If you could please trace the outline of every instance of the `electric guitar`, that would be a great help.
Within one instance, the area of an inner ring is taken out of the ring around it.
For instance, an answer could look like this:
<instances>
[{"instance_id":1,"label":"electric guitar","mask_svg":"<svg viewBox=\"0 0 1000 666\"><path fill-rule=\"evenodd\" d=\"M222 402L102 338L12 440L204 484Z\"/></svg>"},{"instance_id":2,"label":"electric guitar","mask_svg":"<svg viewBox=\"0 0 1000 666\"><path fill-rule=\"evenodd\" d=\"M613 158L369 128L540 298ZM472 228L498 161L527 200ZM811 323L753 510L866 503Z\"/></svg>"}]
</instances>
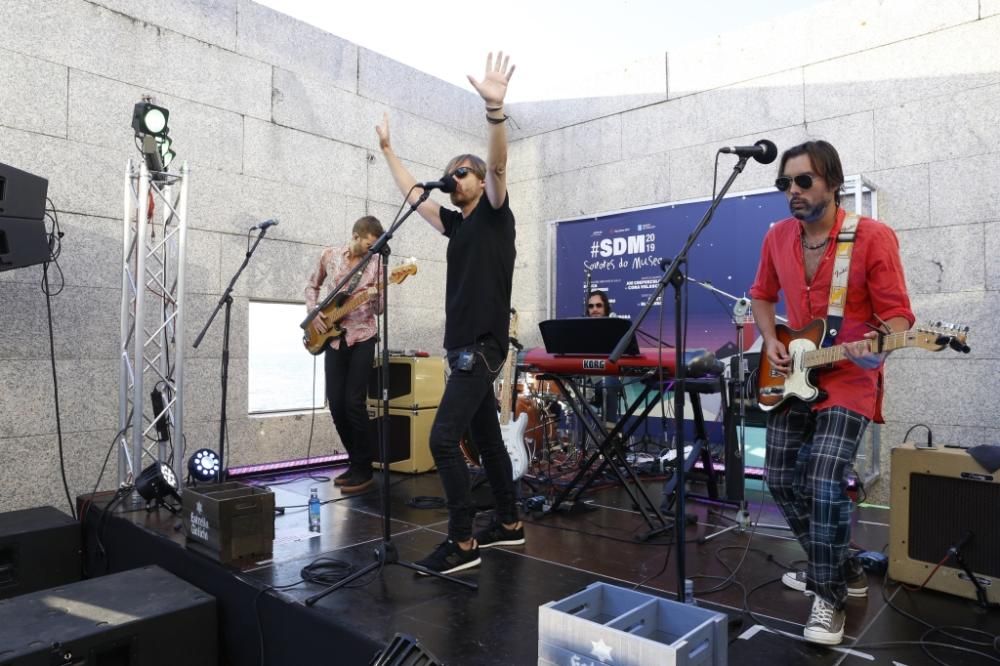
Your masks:
<instances>
[{"instance_id":1,"label":"electric guitar","mask_svg":"<svg viewBox=\"0 0 1000 666\"><path fill-rule=\"evenodd\" d=\"M315 356L323 353L329 341L342 335L345 331L337 325L343 318L376 295L380 293L380 287L373 287L349 295L344 293L331 294L310 313L300 326L304 329L303 340L304 347ZM395 268L389 273L389 283L398 284L417 272L416 259L410 261ZM317 333L310 325L320 311L324 314L329 328L324 334Z\"/></svg>"},{"instance_id":2,"label":"electric guitar","mask_svg":"<svg viewBox=\"0 0 1000 666\"><path fill-rule=\"evenodd\" d=\"M758 403L763 412L773 410L787 400L794 397L807 402L815 401L822 392L812 384L810 375L814 368L829 365L847 358L842 344L828 347L819 347L826 334L826 323L824 319L817 319L801 329L796 330L781 324L776 325L777 338L784 344L791 359L789 372L786 376L773 369L766 353L761 352L758 379ZM864 340L871 352L889 351L910 347L916 347L931 351L939 351L947 347L963 353L967 353L971 350L966 343L969 327L938 322L932 325L919 326L911 330L883 335L881 345L878 338Z\"/></svg>"},{"instance_id":3,"label":"electric guitar","mask_svg":"<svg viewBox=\"0 0 1000 666\"><path fill-rule=\"evenodd\" d=\"M517 360L517 348L510 343L503 370L501 374L502 380L498 413L502 438L512 464L512 474L514 482L519 480L527 470L529 462L525 441L525 436L528 420L528 415L525 411L513 419L513 400L514 382ZM518 317L516 311L512 307L509 336L515 340L517 335Z\"/></svg>"}]
</instances>

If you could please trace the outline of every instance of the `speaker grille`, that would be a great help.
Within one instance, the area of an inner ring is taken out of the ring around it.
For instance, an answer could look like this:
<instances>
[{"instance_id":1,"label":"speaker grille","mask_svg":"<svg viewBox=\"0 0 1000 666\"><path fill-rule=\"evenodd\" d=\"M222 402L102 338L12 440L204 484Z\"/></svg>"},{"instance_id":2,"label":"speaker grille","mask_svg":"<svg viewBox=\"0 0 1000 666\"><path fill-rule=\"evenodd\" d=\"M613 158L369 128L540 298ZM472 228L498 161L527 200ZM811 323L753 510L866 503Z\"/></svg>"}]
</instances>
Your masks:
<instances>
[{"instance_id":1,"label":"speaker grille","mask_svg":"<svg viewBox=\"0 0 1000 666\"><path fill-rule=\"evenodd\" d=\"M412 365L389 362L389 399L393 400L411 394L413 390L412 383ZM380 389L381 383L381 366L371 368L368 385L368 398L373 399L381 399Z\"/></svg>"},{"instance_id":2,"label":"speaker grille","mask_svg":"<svg viewBox=\"0 0 1000 666\"><path fill-rule=\"evenodd\" d=\"M910 477L910 494L908 555L912 559L936 564L946 555L949 548L959 542L968 531L974 536L962 549L962 556L974 573L1000 578L1000 523L996 519L996 509L1000 504L1000 484L973 481L965 479L913 473ZM947 566L956 567L957 563L951 562Z\"/></svg>"}]
</instances>

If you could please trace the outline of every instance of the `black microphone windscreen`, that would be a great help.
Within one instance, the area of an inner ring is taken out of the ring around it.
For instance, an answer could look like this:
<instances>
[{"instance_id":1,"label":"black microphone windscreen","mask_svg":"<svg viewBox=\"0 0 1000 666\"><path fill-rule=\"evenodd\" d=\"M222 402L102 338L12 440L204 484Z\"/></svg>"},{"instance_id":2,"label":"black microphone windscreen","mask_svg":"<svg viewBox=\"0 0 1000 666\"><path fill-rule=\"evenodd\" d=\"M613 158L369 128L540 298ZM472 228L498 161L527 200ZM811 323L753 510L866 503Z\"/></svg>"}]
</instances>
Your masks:
<instances>
[{"instance_id":1,"label":"black microphone windscreen","mask_svg":"<svg viewBox=\"0 0 1000 666\"><path fill-rule=\"evenodd\" d=\"M762 164L771 164L777 157L778 153L777 146L769 140L764 139L755 142L754 146L759 146L764 149L763 153L755 156L756 161Z\"/></svg>"}]
</instances>

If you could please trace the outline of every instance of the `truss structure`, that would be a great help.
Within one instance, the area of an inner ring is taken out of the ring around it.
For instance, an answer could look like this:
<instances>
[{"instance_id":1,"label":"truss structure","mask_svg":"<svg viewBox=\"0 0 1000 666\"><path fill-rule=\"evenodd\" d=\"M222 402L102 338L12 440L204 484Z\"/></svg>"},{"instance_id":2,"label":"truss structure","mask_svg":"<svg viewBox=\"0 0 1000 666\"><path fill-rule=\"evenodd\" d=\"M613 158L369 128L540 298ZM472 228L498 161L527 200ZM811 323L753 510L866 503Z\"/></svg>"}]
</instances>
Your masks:
<instances>
[{"instance_id":1,"label":"truss structure","mask_svg":"<svg viewBox=\"0 0 1000 666\"><path fill-rule=\"evenodd\" d=\"M154 461L170 464L177 480L184 479L185 447L183 424L185 251L187 230L188 169L185 163L179 174L149 171L142 160L137 166L129 159L124 176L124 198L120 354L118 456L118 485L132 484L144 468ZM154 413L153 391L162 396L162 412ZM166 430L155 422L159 414L166 422ZM142 500L133 492L133 502L138 504Z\"/></svg>"}]
</instances>

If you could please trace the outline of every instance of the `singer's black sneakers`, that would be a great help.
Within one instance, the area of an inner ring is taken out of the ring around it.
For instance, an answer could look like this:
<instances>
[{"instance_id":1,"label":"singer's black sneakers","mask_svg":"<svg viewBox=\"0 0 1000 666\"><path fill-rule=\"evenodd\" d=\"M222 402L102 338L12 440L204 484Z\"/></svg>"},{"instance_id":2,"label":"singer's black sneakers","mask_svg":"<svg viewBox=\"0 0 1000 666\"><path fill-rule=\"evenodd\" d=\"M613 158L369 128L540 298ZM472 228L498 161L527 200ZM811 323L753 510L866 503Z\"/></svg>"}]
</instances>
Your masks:
<instances>
[{"instance_id":1,"label":"singer's black sneakers","mask_svg":"<svg viewBox=\"0 0 1000 666\"><path fill-rule=\"evenodd\" d=\"M479 547L484 548L499 546L507 546L522 545L525 543L523 522L521 526L513 529L507 529L499 520L494 519L492 523L486 528L475 533L475 539Z\"/></svg>"},{"instance_id":2,"label":"singer's black sneakers","mask_svg":"<svg viewBox=\"0 0 1000 666\"><path fill-rule=\"evenodd\" d=\"M448 539L443 542L426 558L414 562L420 566L444 574L452 573L480 565L481 561L478 545L474 542L472 548L464 551L454 540ZM422 572L417 572L421 575L430 575Z\"/></svg>"}]
</instances>

